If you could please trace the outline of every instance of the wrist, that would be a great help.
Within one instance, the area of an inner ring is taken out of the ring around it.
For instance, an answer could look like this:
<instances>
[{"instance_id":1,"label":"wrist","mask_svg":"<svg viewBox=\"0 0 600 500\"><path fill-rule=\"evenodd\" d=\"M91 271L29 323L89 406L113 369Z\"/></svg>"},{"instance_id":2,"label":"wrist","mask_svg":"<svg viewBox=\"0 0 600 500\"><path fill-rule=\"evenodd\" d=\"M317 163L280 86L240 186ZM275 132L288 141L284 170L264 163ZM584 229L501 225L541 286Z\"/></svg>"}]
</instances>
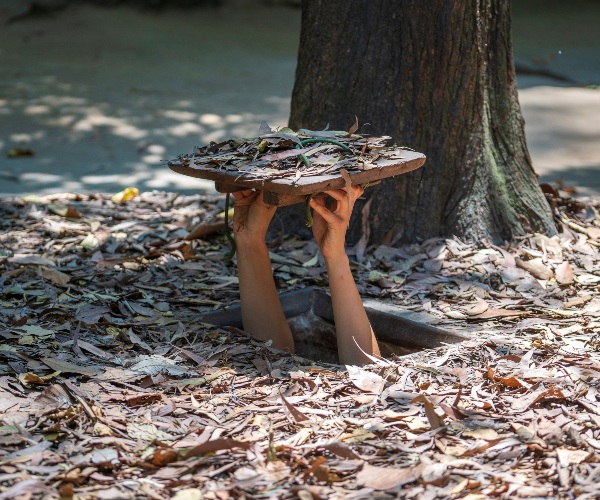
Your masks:
<instances>
[{"instance_id":1,"label":"wrist","mask_svg":"<svg viewBox=\"0 0 600 500\"><path fill-rule=\"evenodd\" d=\"M260 235L248 234L244 233L236 234L234 232L234 239L237 247L242 248L255 249L266 248L266 242L264 236Z\"/></svg>"},{"instance_id":2,"label":"wrist","mask_svg":"<svg viewBox=\"0 0 600 500\"><path fill-rule=\"evenodd\" d=\"M345 251L327 255L323 255L324 260L327 268L330 271L338 269L342 269L349 268L349 259Z\"/></svg>"}]
</instances>

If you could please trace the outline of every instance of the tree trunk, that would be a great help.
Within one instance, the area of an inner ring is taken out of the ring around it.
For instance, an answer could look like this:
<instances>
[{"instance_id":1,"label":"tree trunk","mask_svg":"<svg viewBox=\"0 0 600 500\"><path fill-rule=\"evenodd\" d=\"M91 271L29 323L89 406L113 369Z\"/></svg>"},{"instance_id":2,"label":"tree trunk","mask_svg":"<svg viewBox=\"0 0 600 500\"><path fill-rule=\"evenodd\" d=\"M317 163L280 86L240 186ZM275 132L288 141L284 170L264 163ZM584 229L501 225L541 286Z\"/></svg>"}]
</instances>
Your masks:
<instances>
[{"instance_id":1,"label":"tree trunk","mask_svg":"<svg viewBox=\"0 0 600 500\"><path fill-rule=\"evenodd\" d=\"M494 242L509 240L532 231L554 234L556 230L548 204L539 187L525 141L523 121L518 101L510 35L510 0L396 0L304 0L300 44L290 123L291 128L323 129L328 123L333 129L348 129L357 115L362 126L359 132L375 135L390 135L396 144L410 147L426 154L429 159L421 169L386 181L366 191L366 197L373 199L370 209L371 242L411 242L438 236L455 236L472 241L484 238ZM350 241L360 238L360 222L356 216L350 230Z\"/></svg>"}]
</instances>

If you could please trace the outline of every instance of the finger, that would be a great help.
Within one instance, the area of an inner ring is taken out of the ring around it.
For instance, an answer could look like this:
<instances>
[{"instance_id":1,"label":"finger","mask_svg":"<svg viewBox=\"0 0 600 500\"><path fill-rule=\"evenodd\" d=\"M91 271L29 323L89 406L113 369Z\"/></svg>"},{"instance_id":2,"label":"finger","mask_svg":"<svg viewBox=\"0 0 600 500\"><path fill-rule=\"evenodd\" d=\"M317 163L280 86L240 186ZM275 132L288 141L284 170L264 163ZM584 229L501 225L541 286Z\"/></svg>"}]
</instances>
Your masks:
<instances>
[{"instance_id":1,"label":"finger","mask_svg":"<svg viewBox=\"0 0 600 500\"><path fill-rule=\"evenodd\" d=\"M353 185L349 194L349 207L350 211L352 211L356 200L357 200L361 197L364 192L364 187L361 185Z\"/></svg>"},{"instance_id":2,"label":"finger","mask_svg":"<svg viewBox=\"0 0 600 500\"><path fill-rule=\"evenodd\" d=\"M365 189L364 186L360 185L353 185L352 188L354 194L354 198L356 199L360 197L364 193Z\"/></svg>"},{"instance_id":3,"label":"finger","mask_svg":"<svg viewBox=\"0 0 600 500\"><path fill-rule=\"evenodd\" d=\"M347 199L348 195L345 190L341 189L340 190L336 190L326 191L324 193L338 201L342 201Z\"/></svg>"},{"instance_id":4,"label":"finger","mask_svg":"<svg viewBox=\"0 0 600 500\"><path fill-rule=\"evenodd\" d=\"M315 201L314 202L325 207L326 205L326 196L316 196L312 198L311 201Z\"/></svg>"},{"instance_id":5,"label":"finger","mask_svg":"<svg viewBox=\"0 0 600 500\"><path fill-rule=\"evenodd\" d=\"M247 190L237 191L232 193L236 201L248 197L252 196L255 192L254 190L251 189Z\"/></svg>"},{"instance_id":6,"label":"finger","mask_svg":"<svg viewBox=\"0 0 600 500\"><path fill-rule=\"evenodd\" d=\"M348 217L353 205L354 199L345 190L341 189L339 190L329 191L325 192L335 201L335 207L331 207L332 211L346 218Z\"/></svg>"},{"instance_id":7,"label":"finger","mask_svg":"<svg viewBox=\"0 0 600 500\"><path fill-rule=\"evenodd\" d=\"M246 196L235 197L235 204L239 206L248 206L254 203L254 202L257 198L260 192L256 191L250 191L244 191L249 194L245 195Z\"/></svg>"},{"instance_id":8,"label":"finger","mask_svg":"<svg viewBox=\"0 0 600 500\"><path fill-rule=\"evenodd\" d=\"M324 196L314 197L310 200L311 207L315 208L315 205L319 205L321 207L325 210L331 212L331 211L330 207L326 206L328 205L328 200L326 196L324 193L320 193ZM320 213L316 208L314 211L315 218L319 218L317 217L323 218Z\"/></svg>"},{"instance_id":9,"label":"finger","mask_svg":"<svg viewBox=\"0 0 600 500\"><path fill-rule=\"evenodd\" d=\"M311 198L310 204L314 211L319 215L329 224L334 224L338 222L338 218L336 214L327 208L319 202Z\"/></svg>"}]
</instances>

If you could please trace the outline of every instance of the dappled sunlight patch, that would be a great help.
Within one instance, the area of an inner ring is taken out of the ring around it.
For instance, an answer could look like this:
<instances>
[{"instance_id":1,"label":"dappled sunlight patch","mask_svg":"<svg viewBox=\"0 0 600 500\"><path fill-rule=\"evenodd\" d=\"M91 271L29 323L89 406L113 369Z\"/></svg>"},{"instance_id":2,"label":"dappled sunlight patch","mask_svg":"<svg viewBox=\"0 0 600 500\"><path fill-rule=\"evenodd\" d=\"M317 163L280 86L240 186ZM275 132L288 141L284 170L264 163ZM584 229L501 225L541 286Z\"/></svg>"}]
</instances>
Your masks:
<instances>
[{"instance_id":1,"label":"dappled sunlight patch","mask_svg":"<svg viewBox=\"0 0 600 500\"><path fill-rule=\"evenodd\" d=\"M149 178L152 174L145 172L138 172L134 173L105 175L90 175L82 176L81 180L84 184L96 187L96 188L104 184L110 184L115 183L123 185L135 185ZM147 168L145 164L143 168Z\"/></svg>"},{"instance_id":2,"label":"dappled sunlight patch","mask_svg":"<svg viewBox=\"0 0 600 500\"><path fill-rule=\"evenodd\" d=\"M193 101L189 100L180 100L175 102L175 106L178 107L184 108L191 107L194 105Z\"/></svg>"},{"instance_id":3,"label":"dappled sunlight patch","mask_svg":"<svg viewBox=\"0 0 600 500\"><path fill-rule=\"evenodd\" d=\"M168 129L168 133L175 136L180 137L184 137L190 135L199 134L204 130L201 126L195 123L191 122L186 122L175 126L173 126Z\"/></svg>"},{"instance_id":4,"label":"dappled sunlight patch","mask_svg":"<svg viewBox=\"0 0 600 500\"><path fill-rule=\"evenodd\" d=\"M212 113L206 113L201 115L199 120L201 124L208 125L214 127L220 127L224 126L224 121L222 117L216 114Z\"/></svg>"},{"instance_id":5,"label":"dappled sunlight patch","mask_svg":"<svg viewBox=\"0 0 600 500\"><path fill-rule=\"evenodd\" d=\"M47 95L36 98L36 100L41 103L45 104L49 106L57 107L66 106L83 106L88 103L87 99L79 97L71 96Z\"/></svg>"},{"instance_id":6,"label":"dappled sunlight patch","mask_svg":"<svg viewBox=\"0 0 600 500\"><path fill-rule=\"evenodd\" d=\"M62 176L57 174L53 174L38 172L31 172L27 173L21 174L21 179L26 181L31 180L35 180L36 182L40 182L44 183L45 182L49 183L54 182L58 182L62 180Z\"/></svg>"},{"instance_id":7,"label":"dappled sunlight patch","mask_svg":"<svg viewBox=\"0 0 600 500\"><path fill-rule=\"evenodd\" d=\"M29 105L31 106L27 106L24 110L24 113L30 115L37 115L46 114L50 113L51 109L49 106L45 105Z\"/></svg>"},{"instance_id":8,"label":"dappled sunlight patch","mask_svg":"<svg viewBox=\"0 0 600 500\"><path fill-rule=\"evenodd\" d=\"M81 177L81 183L88 188L104 191L104 185L135 186L139 186L151 189L171 189L175 188L188 189L195 189L201 192L209 191L214 193L214 183L210 181L199 179L190 179L175 173L167 169L163 169L149 170L148 165L138 162L128 164L128 173L124 174L100 175L86 175Z\"/></svg>"},{"instance_id":9,"label":"dappled sunlight patch","mask_svg":"<svg viewBox=\"0 0 600 500\"><path fill-rule=\"evenodd\" d=\"M58 175L39 172L29 172L21 175L16 179L22 184L30 183L34 187L29 190L28 194L45 195L56 193L57 191L64 192L81 192L84 188L84 184L78 180L73 180L72 176L67 177Z\"/></svg>"},{"instance_id":10,"label":"dappled sunlight patch","mask_svg":"<svg viewBox=\"0 0 600 500\"><path fill-rule=\"evenodd\" d=\"M144 185L154 189L171 189L175 188L188 189L196 189L200 192L217 193L214 190L214 182L202 179L195 179L187 178L171 171L162 171L161 171L152 176L152 178L146 181Z\"/></svg>"},{"instance_id":11,"label":"dappled sunlight patch","mask_svg":"<svg viewBox=\"0 0 600 500\"><path fill-rule=\"evenodd\" d=\"M157 144L151 144L139 149L140 153L144 153L141 158L144 163L151 165L155 165L164 162L164 157L166 150L164 146Z\"/></svg>"},{"instance_id":12,"label":"dappled sunlight patch","mask_svg":"<svg viewBox=\"0 0 600 500\"><path fill-rule=\"evenodd\" d=\"M160 111L160 114L165 117L180 121L189 121L196 120L198 116L196 113L185 111L170 110Z\"/></svg>"},{"instance_id":13,"label":"dappled sunlight patch","mask_svg":"<svg viewBox=\"0 0 600 500\"><path fill-rule=\"evenodd\" d=\"M84 186L81 182L72 180L65 180L63 179L60 185L61 189L65 192L81 192ZM56 189L48 189L44 192L49 193L56 192Z\"/></svg>"},{"instance_id":14,"label":"dappled sunlight patch","mask_svg":"<svg viewBox=\"0 0 600 500\"><path fill-rule=\"evenodd\" d=\"M235 124L240 123L244 121L244 116L239 114L229 114L225 116L225 121L229 124Z\"/></svg>"},{"instance_id":15,"label":"dappled sunlight patch","mask_svg":"<svg viewBox=\"0 0 600 500\"><path fill-rule=\"evenodd\" d=\"M166 149L165 147L159 144L149 144L143 149L150 154L156 155L160 155L165 153Z\"/></svg>"},{"instance_id":16,"label":"dappled sunlight patch","mask_svg":"<svg viewBox=\"0 0 600 500\"><path fill-rule=\"evenodd\" d=\"M150 155L145 155L141 158L144 163L151 165L156 165L161 163L164 162L164 158L162 155L158 155L148 154Z\"/></svg>"},{"instance_id":17,"label":"dappled sunlight patch","mask_svg":"<svg viewBox=\"0 0 600 500\"><path fill-rule=\"evenodd\" d=\"M43 139L46 135L46 131L40 130L34 132L28 133L18 133L10 134L9 138L12 142L17 143L28 143L37 140Z\"/></svg>"},{"instance_id":18,"label":"dappled sunlight patch","mask_svg":"<svg viewBox=\"0 0 600 500\"><path fill-rule=\"evenodd\" d=\"M0 150L25 147L34 153L27 159L13 159L2 168L2 195L74 191L83 192L113 190L117 191L128 185L137 185L142 189L176 189L185 192L214 192L213 182L186 178L168 171L165 163L182 151L193 151L193 147L213 141L218 142L230 137L254 137L261 122L267 120L275 125L285 126L289 110L289 98L269 97L260 112L216 108L190 99L181 99L155 106L147 99L118 103L109 96L100 100L88 97L89 89L82 85L76 87L58 77L45 77L19 84L10 99L0 98L0 116L10 115L15 120L11 126L6 119L0 128Z\"/></svg>"},{"instance_id":19,"label":"dappled sunlight patch","mask_svg":"<svg viewBox=\"0 0 600 500\"><path fill-rule=\"evenodd\" d=\"M58 117L47 120L45 124L52 127L65 128L70 126L76 121L77 117L73 115L64 115Z\"/></svg>"},{"instance_id":20,"label":"dappled sunlight patch","mask_svg":"<svg viewBox=\"0 0 600 500\"><path fill-rule=\"evenodd\" d=\"M8 115L12 113L12 111L10 108L7 100L0 99L0 115Z\"/></svg>"},{"instance_id":21,"label":"dappled sunlight patch","mask_svg":"<svg viewBox=\"0 0 600 500\"><path fill-rule=\"evenodd\" d=\"M134 140L138 140L147 136L148 132L133 125L122 118L113 117L105 115L102 111L95 107L91 107L84 110L87 116L76 123L73 127L74 130L81 132L91 132L97 127L106 126L111 127L113 134Z\"/></svg>"},{"instance_id":22,"label":"dappled sunlight patch","mask_svg":"<svg viewBox=\"0 0 600 500\"><path fill-rule=\"evenodd\" d=\"M215 141L213 142L218 142L226 138L227 134L225 130L223 129L219 129L203 135L203 142L209 143Z\"/></svg>"}]
</instances>

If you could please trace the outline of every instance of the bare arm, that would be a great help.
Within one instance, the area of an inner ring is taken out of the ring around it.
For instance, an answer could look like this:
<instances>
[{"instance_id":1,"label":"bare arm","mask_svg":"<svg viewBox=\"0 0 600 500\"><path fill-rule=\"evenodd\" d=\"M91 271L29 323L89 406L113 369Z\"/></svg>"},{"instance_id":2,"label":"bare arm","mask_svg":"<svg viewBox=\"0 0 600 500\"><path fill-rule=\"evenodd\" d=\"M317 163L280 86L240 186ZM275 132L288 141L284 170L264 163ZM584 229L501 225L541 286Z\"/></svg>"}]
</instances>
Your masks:
<instances>
[{"instance_id":1,"label":"bare arm","mask_svg":"<svg viewBox=\"0 0 600 500\"><path fill-rule=\"evenodd\" d=\"M379 348L351 272L348 258L345 252L345 236L355 199L363 193L363 187L354 186L349 194L344 190L329 191L325 193L335 199L331 207L326 207L324 198L313 198L310 203L315 212L313 227L313 233L323 255L327 269L331 294L340 362L344 364L364 364L372 362L362 351L372 355L380 355Z\"/></svg>"},{"instance_id":2,"label":"bare arm","mask_svg":"<svg viewBox=\"0 0 600 500\"><path fill-rule=\"evenodd\" d=\"M279 299L274 282L268 250L265 241L265 236L276 207L267 205L263 202L259 192L249 190L234 193L235 198L234 221L233 226L237 252L237 259L242 315L244 330L254 337L263 340L272 340L274 347L294 353L293 338Z\"/></svg>"}]
</instances>

